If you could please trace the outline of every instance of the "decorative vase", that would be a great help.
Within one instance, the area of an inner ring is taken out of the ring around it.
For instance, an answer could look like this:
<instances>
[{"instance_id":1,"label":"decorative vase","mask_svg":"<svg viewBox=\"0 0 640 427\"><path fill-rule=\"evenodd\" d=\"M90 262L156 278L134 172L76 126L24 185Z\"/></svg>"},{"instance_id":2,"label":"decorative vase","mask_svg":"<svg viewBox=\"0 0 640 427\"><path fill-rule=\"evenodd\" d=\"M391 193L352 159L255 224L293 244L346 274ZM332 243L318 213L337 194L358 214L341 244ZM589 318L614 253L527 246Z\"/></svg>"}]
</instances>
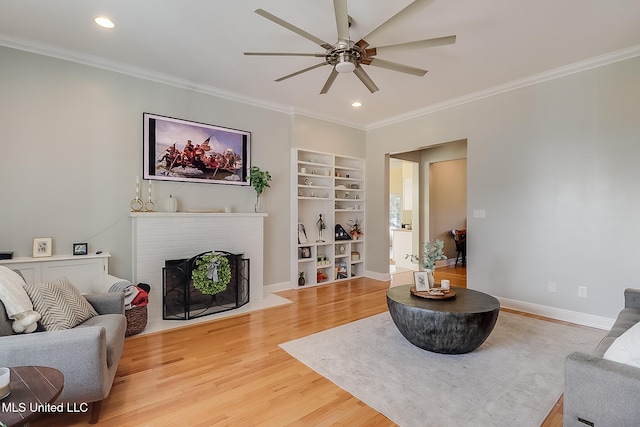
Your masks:
<instances>
[{"instance_id":1,"label":"decorative vase","mask_svg":"<svg viewBox=\"0 0 640 427\"><path fill-rule=\"evenodd\" d=\"M427 274L428 284L429 289L434 288L435 286L435 282L433 274L434 270L432 269L427 269L425 270Z\"/></svg>"},{"instance_id":2,"label":"decorative vase","mask_svg":"<svg viewBox=\"0 0 640 427\"><path fill-rule=\"evenodd\" d=\"M255 210L256 213L260 213L263 212L263 204L262 195L261 193L257 193L256 195Z\"/></svg>"},{"instance_id":3,"label":"decorative vase","mask_svg":"<svg viewBox=\"0 0 640 427\"><path fill-rule=\"evenodd\" d=\"M306 283L305 277L303 276L298 278L298 286L304 286Z\"/></svg>"},{"instance_id":4,"label":"decorative vase","mask_svg":"<svg viewBox=\"0 0 640 427\"><path fill-rule=\"evenodd\" d=\"M165 200L164 207L166 212L176 212L177 210L177 200L170 194L168 198Z\"/></svg>"}]
</instances>

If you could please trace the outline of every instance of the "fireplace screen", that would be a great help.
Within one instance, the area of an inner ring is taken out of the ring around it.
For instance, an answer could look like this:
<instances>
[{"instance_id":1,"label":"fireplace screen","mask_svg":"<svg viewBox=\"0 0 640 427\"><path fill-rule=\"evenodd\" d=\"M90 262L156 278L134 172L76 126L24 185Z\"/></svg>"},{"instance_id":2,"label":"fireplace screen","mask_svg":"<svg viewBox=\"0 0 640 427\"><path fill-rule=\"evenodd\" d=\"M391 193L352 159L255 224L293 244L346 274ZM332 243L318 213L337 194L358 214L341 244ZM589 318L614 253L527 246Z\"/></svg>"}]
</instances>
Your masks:
<instances>
[{"instance_id":1,"label":"fireplace screen","mask_svg":"<svg viewBox=\"0 0 640 427\"><path fill-rule=\"evenodd\" d=\"M242 255L216 251L202 253L189 259L167 260L163 269L163 319L172 320L187 320L238 308L249 302L249 259L243 259Z\"/></svg>"}]
</instances>

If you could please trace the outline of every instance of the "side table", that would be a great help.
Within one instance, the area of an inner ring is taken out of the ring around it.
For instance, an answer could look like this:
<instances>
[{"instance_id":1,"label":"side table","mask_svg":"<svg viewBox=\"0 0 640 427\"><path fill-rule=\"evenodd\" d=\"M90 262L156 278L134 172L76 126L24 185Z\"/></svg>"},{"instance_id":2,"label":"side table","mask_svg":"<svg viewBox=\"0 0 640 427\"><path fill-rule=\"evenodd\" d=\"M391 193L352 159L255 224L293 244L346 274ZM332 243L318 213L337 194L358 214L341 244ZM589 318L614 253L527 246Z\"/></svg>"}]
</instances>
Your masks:
<instances>
[{"instance_id":1,"label":"side table","mask_svg":"<svg viewBox=\"0 0 640 427\"><path fill-rule=\"evenodd\" d=\"M31 419L44 412L54 412L50 404L56 400L62 391L64 382L64 377L62 373L54 368L37 366L11 367L10 394L0 401L0 420L9 426L23 426Z\"/></svg>"}]
</instances>

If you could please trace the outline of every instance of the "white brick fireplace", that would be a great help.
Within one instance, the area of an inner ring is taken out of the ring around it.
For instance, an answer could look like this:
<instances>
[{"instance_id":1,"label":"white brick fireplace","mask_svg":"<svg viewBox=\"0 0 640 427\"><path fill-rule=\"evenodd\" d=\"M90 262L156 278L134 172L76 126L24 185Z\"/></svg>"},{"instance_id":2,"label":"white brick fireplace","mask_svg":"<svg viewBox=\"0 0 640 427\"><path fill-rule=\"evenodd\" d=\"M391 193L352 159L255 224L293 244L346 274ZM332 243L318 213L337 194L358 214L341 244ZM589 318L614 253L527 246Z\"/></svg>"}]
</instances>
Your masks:
<instances>
[{"instance_id":1,"label":"white brick fireplace","mask_svg":"<svg viewBox=\"0 0 640 427\"><path fill-rule=\"evenodd\" d=\"M148 315L149 323L162 321L162 270L166 260L187 259L206 251L224 251L241 254L250 259L250 302L257 302L263 299L263 245L264 213L131 213L132 223L133 283L147 283L153 288L149 296ZM181 322L173 320L177 327Z\"/></svg>"}]
</instances>

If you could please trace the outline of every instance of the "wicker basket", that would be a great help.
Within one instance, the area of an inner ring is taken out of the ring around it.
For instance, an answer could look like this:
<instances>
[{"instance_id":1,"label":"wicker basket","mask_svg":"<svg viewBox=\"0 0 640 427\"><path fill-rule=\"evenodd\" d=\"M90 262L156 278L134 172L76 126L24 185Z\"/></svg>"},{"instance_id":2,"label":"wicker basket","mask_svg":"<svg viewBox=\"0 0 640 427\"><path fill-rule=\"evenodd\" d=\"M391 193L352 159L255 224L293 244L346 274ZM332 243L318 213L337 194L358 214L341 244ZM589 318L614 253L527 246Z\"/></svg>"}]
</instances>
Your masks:
<instances>
[{"instance_id":1,"label":"wicker basket","mask_svg":"<svg viewBox=\"0 0 640 427\"><path fill-rule=\"evenodd\" d=\"M125 314L127 322L127 324L125 336L129 336L137 334L143 331L146 326L147 322L147 305L139 307L134 307L128 310L125 310Z\"/></svg>"}]
</instances>

